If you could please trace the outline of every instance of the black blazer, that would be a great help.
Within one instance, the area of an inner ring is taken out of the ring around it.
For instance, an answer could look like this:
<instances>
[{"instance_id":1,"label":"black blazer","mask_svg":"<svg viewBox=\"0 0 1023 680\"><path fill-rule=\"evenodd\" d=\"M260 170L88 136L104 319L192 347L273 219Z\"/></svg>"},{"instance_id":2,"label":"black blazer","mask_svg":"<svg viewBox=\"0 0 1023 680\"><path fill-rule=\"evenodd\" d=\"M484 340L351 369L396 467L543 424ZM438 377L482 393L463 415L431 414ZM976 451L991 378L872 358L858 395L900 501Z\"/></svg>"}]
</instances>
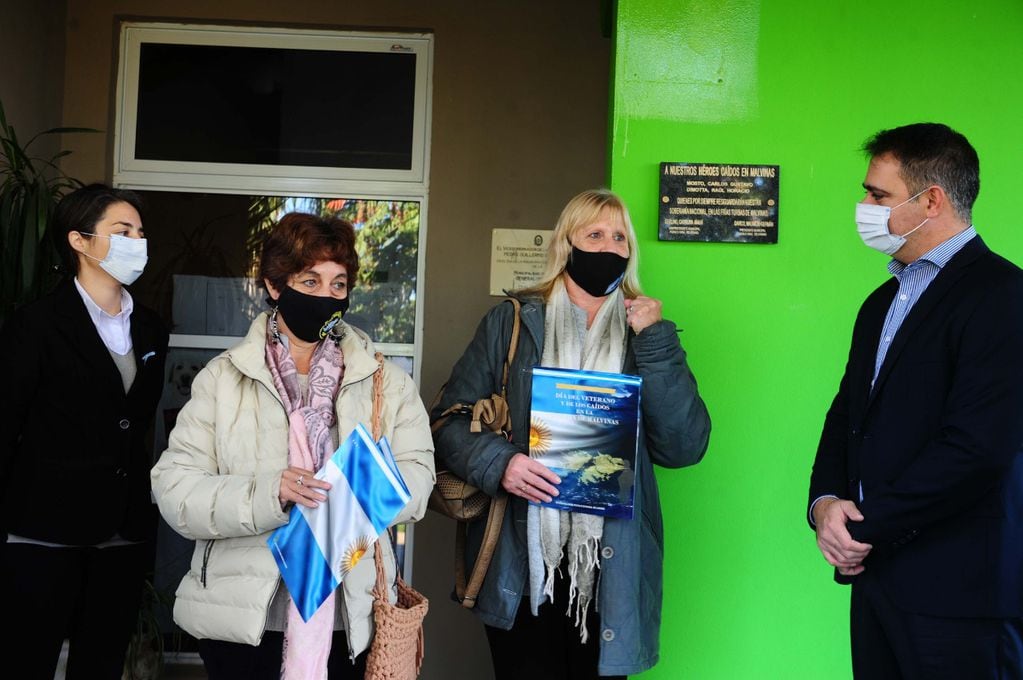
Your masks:
<instances>
[{"instance_id":1,"label":"black blazer","mask_svg":"<svg viewBox=\"0 0 1023 680\"><path fill-rule=\"evenodd\" d=\"M136 304L131 317L131 333L138 374L126 396L119 371L103 343L72 280L66 281L45 297L14 312L0 331L0 360L4 377L5 405L0 410L0 492L2 499L0 530L43 541L75 545L97 544L118 534L127 540L150 539L156 517L151 500L149 474L153 458L148 433L162 389L168 340L167 330L153 311Z\"/></svg>"},{"instance_id":2,"label":"black blazer","mask_svg":"<svg viewBox=\"0 0 1023 680\"><path fill-rule=\"evenodd\" d=\"M847 366L838 393L827 415L811 477L809 504L825 493L856 501L862 484L863 500L858 503L865 520L847 524L854 539L875 546L864 563L899 606L911 612L950 617L1006 617L1023 615L1023 400L1023 271L991 251L977 236L949 261L911 310L892 342L873 388L871 382L882 325L899 283L891 278L866 299L856 319ZM856 579L839 576L835 579L846 583Z\"/></svg>"}]
</instances>

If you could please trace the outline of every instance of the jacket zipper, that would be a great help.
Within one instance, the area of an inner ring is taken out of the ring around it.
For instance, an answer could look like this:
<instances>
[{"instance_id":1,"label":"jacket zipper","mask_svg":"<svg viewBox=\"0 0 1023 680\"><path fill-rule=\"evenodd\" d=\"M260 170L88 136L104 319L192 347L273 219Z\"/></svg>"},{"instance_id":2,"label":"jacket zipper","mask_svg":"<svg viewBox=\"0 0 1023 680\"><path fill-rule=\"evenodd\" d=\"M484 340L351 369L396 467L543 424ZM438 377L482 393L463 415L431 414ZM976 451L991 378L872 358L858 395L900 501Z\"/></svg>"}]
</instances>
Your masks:
<instances>
[{"instance_id":1,"label":"jacket zipper","mask_svg":"<svg viewBox=\"0 0 1023 680\"><path fill-rule=\"evenodd\" d=\"M343 587L339 586L335 593L336 599L341 600L335 604L340 607L341 615L346 635L350 660L354 662L355 656L354 649L352 645L351 636L347 634L351 629L348 610ZM277 392L277 386L269 385L257 376L247 376L260 385L284 408L283 400ZM206 587L206 567L212 547L212 539L204 551L203 565L201 575L202 586ZM277 592L283 582L278 575L278 582L264 612L264 631L269 615L269 609ZM347 386L343 384L339 386L338 398L343 389L360 383L373 377L375 371L367 376L351 382ZM243 375L247 375L243 370ZM286 417L288 415L285 408Z\"/></svg>"},{"instance_id":2,"label":"jacket zipper","mask_svg":"<svg viewBox=\"0 0 1023 680\"><path fill-rule=\"evenodd\" d=\"M201 572L201 583L204 589L207 587L207 568L214 544L214 540L209 538L204 550Z\"/></svg>"}]
</instances>

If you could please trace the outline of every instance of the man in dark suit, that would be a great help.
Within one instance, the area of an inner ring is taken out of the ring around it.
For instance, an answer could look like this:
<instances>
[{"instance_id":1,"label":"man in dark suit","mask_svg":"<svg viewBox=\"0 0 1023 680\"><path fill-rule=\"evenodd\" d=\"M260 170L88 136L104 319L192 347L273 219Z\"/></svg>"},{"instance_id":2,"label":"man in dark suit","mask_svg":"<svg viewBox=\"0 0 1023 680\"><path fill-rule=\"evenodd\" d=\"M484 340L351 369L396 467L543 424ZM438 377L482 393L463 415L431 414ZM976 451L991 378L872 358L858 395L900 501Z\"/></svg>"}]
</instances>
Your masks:
<instances>
[{"instance_id":1,"label":"man in dark suit","mask_svg":"<svg viewBox=\"0 0 1023 680\"><path fill-rule=\"evenodd\" d=\"M1023 460L1023 271L989 250L972 226L971 209L979 189L979 161L967 139L944 125L926 123L880 131L863 147L870 158L863 202L856 206L857 227L865 244L894 257L887 267L894 276L869 295L857 315L845 374L826 418L811 477L807 515L824 558L836 568L836 581L851 584L851 634L853 669L857 678L1023 678Z\"/></svg>"}]
</instances>

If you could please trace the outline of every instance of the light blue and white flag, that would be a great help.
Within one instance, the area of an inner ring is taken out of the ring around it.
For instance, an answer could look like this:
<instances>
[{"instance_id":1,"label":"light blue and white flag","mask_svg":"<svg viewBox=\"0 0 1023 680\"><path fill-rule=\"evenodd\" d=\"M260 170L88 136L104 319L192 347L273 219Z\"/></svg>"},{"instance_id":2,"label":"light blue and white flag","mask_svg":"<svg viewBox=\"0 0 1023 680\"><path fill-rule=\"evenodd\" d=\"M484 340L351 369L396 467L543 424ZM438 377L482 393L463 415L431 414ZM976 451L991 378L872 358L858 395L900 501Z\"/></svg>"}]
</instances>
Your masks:
<instances>
[{"instance_id":1,"label":"light blue and white flag","mask_svg":"<svg viewBox=\"0 0 1023 680\"><path fill-rule=\"evenodd\" d=\"M376 443L360 423L316 474L316 478L329 482L333 486L327 493L328 500L314 509L298 505L293 507L288 524L274 531L268 539L268 544L299 613L306 622L366 553L372 543L381 535L410 500L410 495L385 438Z\"/></svg>"}]
</instances>

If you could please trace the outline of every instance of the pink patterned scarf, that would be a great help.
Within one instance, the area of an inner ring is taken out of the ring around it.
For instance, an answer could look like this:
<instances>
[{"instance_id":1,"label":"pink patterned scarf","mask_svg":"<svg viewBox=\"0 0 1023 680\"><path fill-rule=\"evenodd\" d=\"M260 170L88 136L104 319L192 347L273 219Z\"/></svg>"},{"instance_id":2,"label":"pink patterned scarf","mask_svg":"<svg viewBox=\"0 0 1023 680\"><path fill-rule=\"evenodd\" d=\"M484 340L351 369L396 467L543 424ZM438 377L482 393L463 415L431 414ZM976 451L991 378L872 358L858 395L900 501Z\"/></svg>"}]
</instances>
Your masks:
<instances>
[{"instance_id":1,"label":"pink patterned scarf","mask_svg":"<svg viewBox=\"0 0 1023 680\"><path fill-rule=\"evenodd\" d=\"M289 415L288 464L317 472L335 449L330 430L336 421L334 405L344 373L344 359L340 349L333 341L321 341L313 352L308 377L308 393L303 396L296 367L287 347L273 336L273 323L267 323L266 362L276 388ZM289 597L288 615L283 646L281 678L285 680L315 680L327 677L327 667L333 632L335 601L332 593L310 620L305 622Z\"/></svg>"}]
</instances>

